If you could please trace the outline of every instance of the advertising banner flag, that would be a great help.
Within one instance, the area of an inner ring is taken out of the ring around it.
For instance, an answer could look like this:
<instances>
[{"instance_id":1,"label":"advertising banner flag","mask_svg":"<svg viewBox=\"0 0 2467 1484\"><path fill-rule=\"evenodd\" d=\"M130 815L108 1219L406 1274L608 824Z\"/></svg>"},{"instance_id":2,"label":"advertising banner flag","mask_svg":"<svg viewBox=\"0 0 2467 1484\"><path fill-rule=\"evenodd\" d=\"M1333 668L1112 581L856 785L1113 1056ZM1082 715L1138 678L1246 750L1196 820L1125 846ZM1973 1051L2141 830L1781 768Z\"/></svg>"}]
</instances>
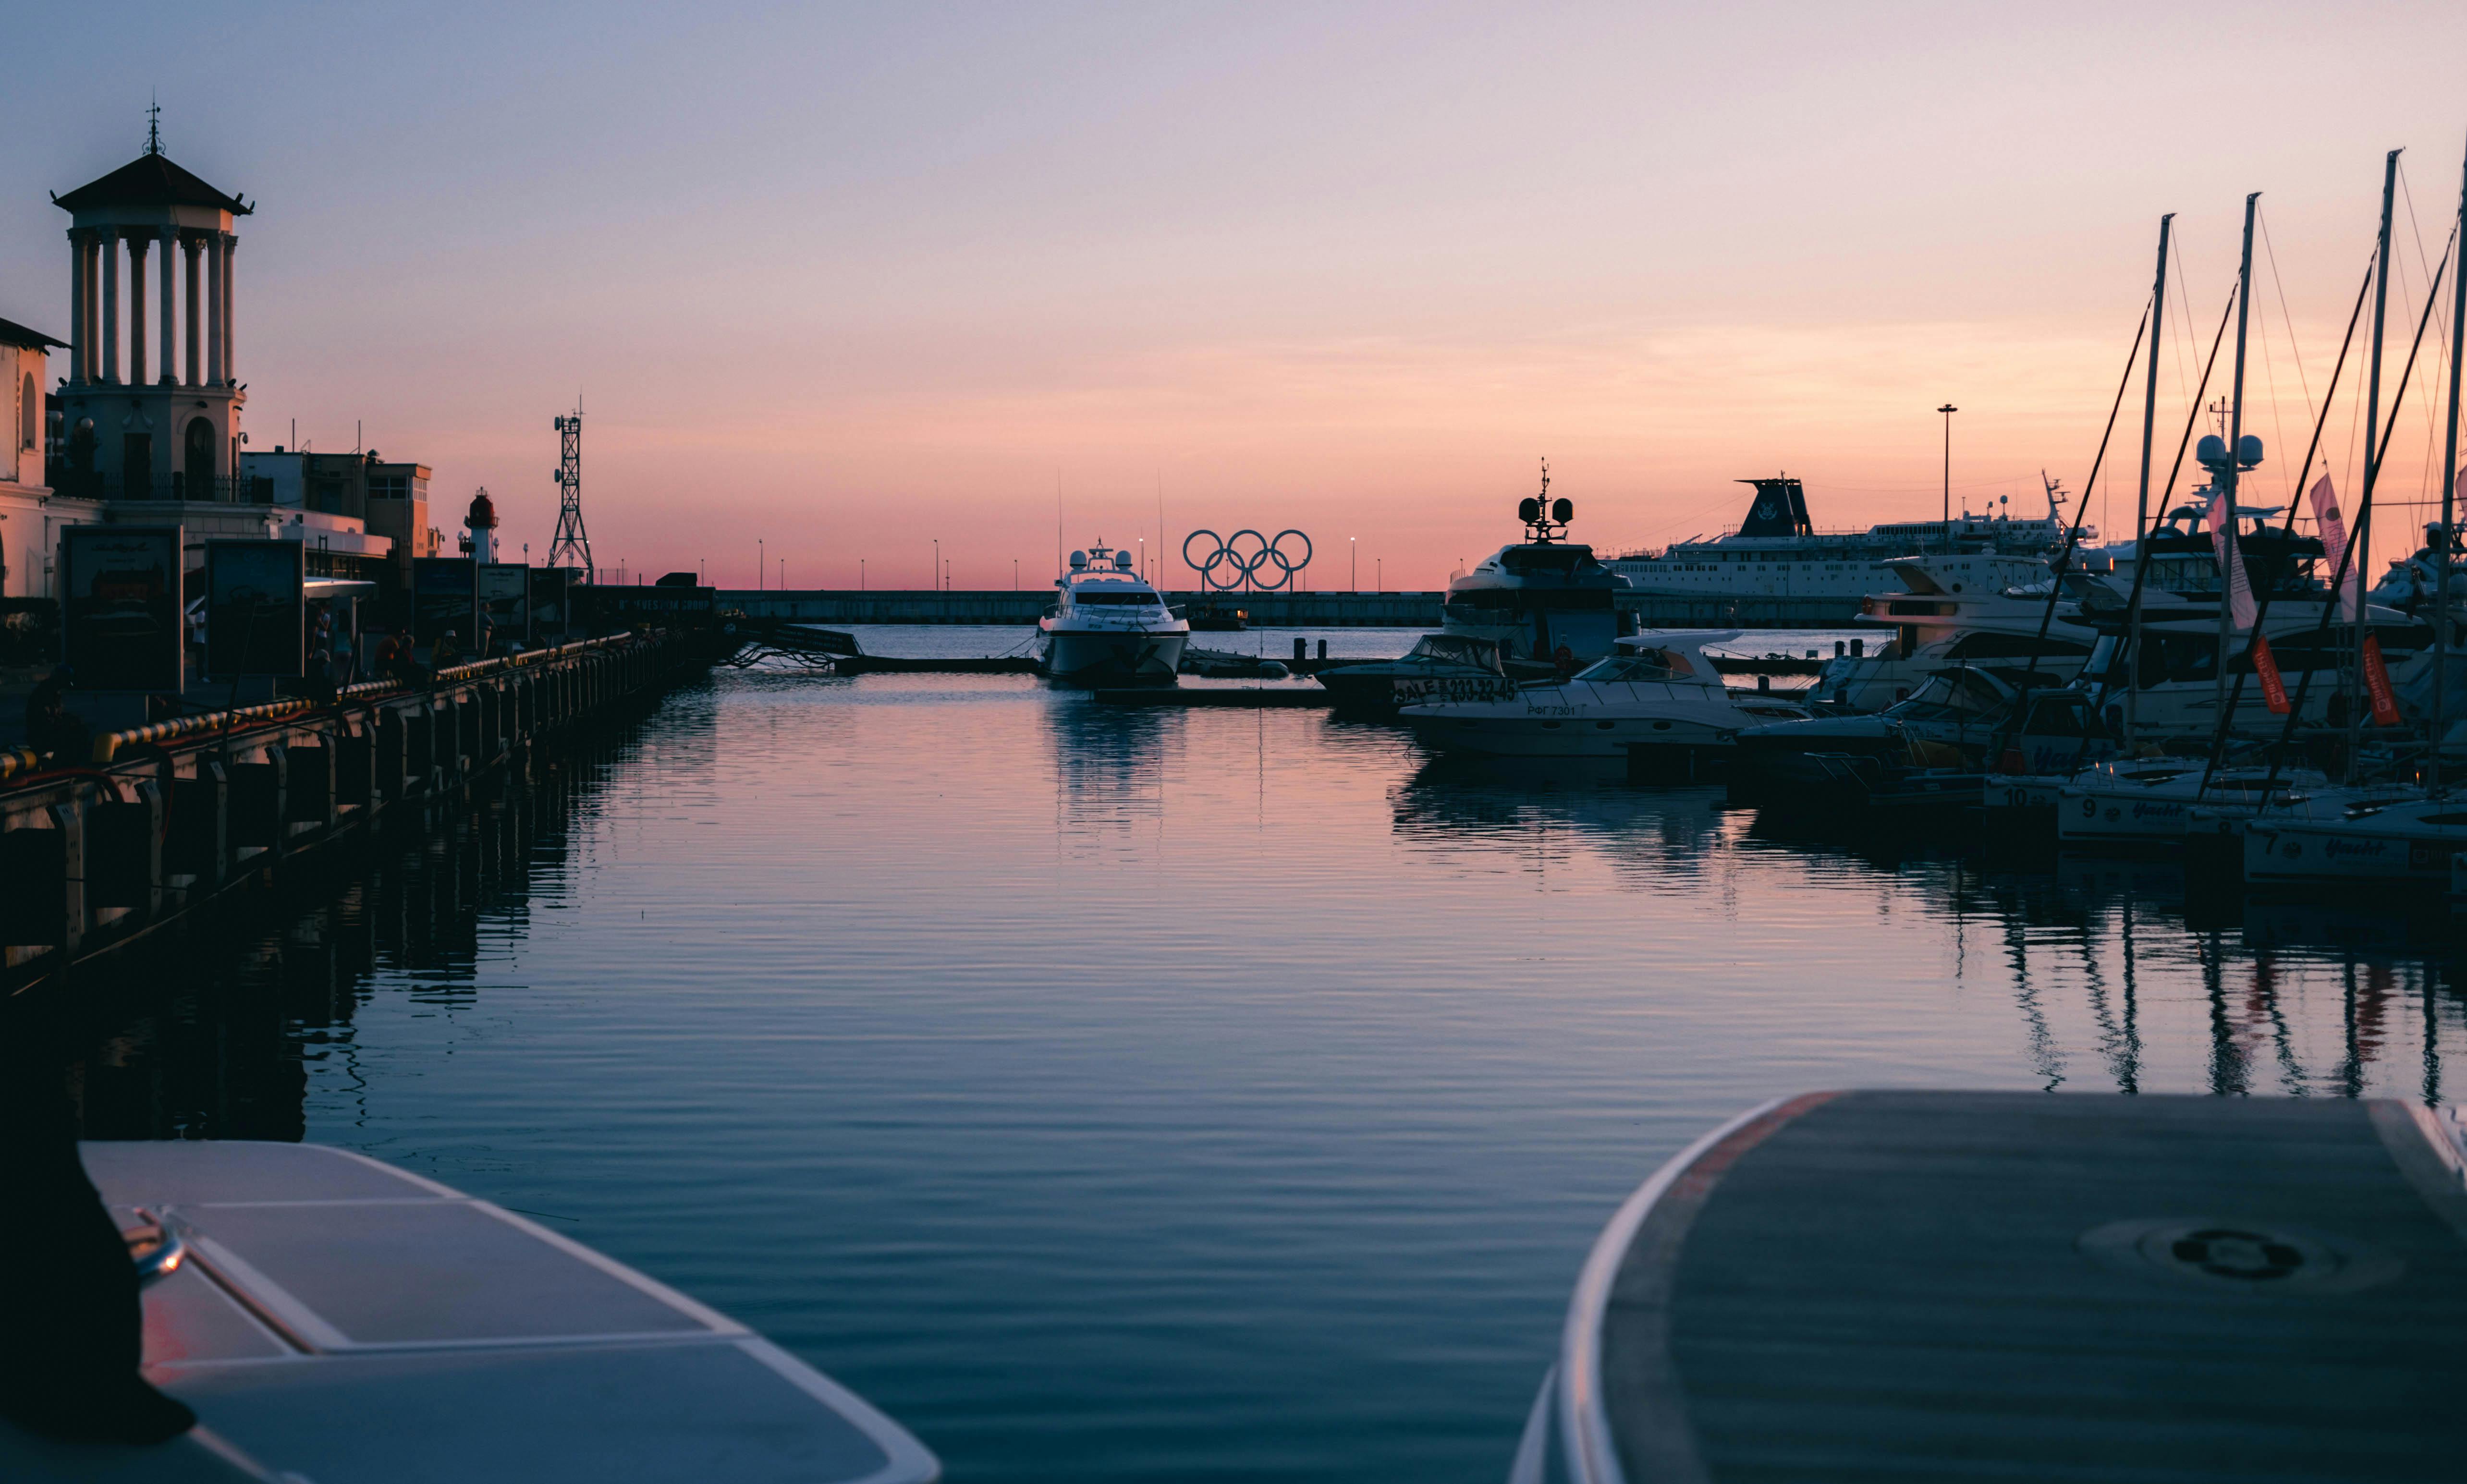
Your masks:
<instances>
[{"instance_id":1,"label":"advertising banner flag","mask_svg":"<svg viewBox=\"0 0 2467 1484\"><path fill-rule=\"evenodd\" d=\"M2348 545L2347 531L2329 477L2325 473L2309 493L2324 551L2322 573L2325 579L2337 572L2342 556ZM2360 561L2350 561L2341 592L2339 617L2342 621L2354 621L2360 609L2363 576Z\"/></svg>"},{"instance_id":2,"label":"advertising banner flag","mask_svg":"<svg viewBox=\"0 0 2467 1484\"><path fill-rule=\"evenodd\" d=\"M2252 630L2256 618L2256 607L2241 554L2231 503L2225 489L2213 493L2207 516L2214 552L2222 576L2223 590L2234 629Z\"/></svg>"},{"instance_id":3,"label":"advertising banner flag","mask_svg":"<svg viewBox=\"0 0 2467 1484\"><path fill-rule=\"evenodd\" d=\"M2401 716L2377 638L2368 632L2363 642L2365 681L2374 725L2385 727L2398 726Z\"/></svg>"},{"instance_id":4,"label":"advertising banner flag","mask_svg":"<svg viewBox=\"0 0 2467 1484\"><path fill-rule=\"evenodd\" d=\"M2290 701L2274 655L2265 637L2255 634L2251 650L2252 665L2261 685L2268 708L2273 714L2286 715L2290 708Z\"/></svg>"}]
</instances>

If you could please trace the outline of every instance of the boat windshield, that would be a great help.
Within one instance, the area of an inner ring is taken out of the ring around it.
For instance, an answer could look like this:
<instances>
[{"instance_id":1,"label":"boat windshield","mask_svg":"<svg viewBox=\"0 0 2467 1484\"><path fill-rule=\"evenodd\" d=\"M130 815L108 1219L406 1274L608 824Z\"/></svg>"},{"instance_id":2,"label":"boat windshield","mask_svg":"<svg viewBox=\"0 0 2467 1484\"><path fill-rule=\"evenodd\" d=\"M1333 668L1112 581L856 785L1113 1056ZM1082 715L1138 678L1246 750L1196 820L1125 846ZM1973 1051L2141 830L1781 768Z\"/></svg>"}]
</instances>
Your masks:
<instances>
[{"instance_id":1,"label":"boat windshield","mask_svg":"<svg viewBox=\"0 0 2467 1484\"><path fill-rule=\"evenodd\" d=\"M1581 672L1574 678L1595 683L1614 683L1664 682L1692 673L1692 667L1684 657L1668 651L1648 649L1608 657Z\"/></svg>"},{"instance_id":2,"label":"boat windshield","mask_svg":"<svg viewBox=\"0 0 2467 1484\"><path fill-rule=\"evenodd\" d=\"M1497 672L1500 668L1497 644L1490 641L1452 635L1428 635L1419 640L1405 658L1463 664Z\"/></svg>"},{"instance_id":3,"label":"boat windshield","mask_svg":"<svg viewBox=\"0 0 2467 1484\"><path fill-rule=\"evenodd\" d=\"M1073 602L1084 605L1128 605L1146 606L1156 604L1159 600L1153 593L1143 592L1081 588L1073 592Z\"/></svg>"},{"instance_id":4,"label":"boat windshield","mask_svg":"<svg viewBox=\"0 0 2467 1484\"><path fill-rule=\"evenodd\" d=\"M2002 711L2007 703L1994 685L1973 670L1962 669L1940 672L1928 678L1911 696L1887 709L1883 714L1906 721L1982 718Z\"/></svg>"}]
</instances>

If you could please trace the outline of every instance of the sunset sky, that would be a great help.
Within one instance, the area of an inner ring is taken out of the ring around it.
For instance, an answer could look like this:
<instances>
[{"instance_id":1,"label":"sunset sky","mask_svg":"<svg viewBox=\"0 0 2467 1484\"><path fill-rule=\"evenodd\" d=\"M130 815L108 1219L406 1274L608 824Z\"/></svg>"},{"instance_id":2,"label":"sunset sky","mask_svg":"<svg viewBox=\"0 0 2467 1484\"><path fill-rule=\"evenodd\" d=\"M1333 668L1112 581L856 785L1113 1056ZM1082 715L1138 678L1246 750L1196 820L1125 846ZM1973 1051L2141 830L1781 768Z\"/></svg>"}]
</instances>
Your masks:
<instances>
[{"instance_id":1,"label":"sunset sky","mask_svg":"<svg viewBox=\"0 0 2467 1484\"><path fill-rule=\"evenodd\" d=\"M1130 544L1198 528L1304 528L1319 546L1310 586L1344 587L1347 537L1391 588L1429 588L1506 539L1543 455L1597 547L1655 544L1734 523L1748 474L1802 475L1820 527L1934 514L1945 401L1954 402L1953 496L2040 513L2039 470L2080 487L2148 290L2158 216L2177 211L2192 326L2175 304L2161 368L2162 454L2170 451L2232 275L2242 195L2259 189L2276 268L2257 289L2247 423L2293 462L2370 249L2385 149L2409 146L2391 308L2391 383L2456 206L2467 128L2467 6L2068 6L2027 20L1980 6L586 6L52 7L10 18L10 146L0 150L0 315L67 337L66 217L47 201L135 155L152 91L172 159L260 206L239 228L237 352L253 444L368 445L433 465L439 526L486 484L513 542L543 557L555 514L554 414L585 403L585 507L600 561L752 585L758 538L798 586L924 586L936 537L961 588L1046 581L1062 537ZM2431 349L2392 453L2387 500L2426 499ZM2139 416L2128 415L2096 522L2129 528ZM2328 442L2335 473L2355 441L2341 416Z\"/></svg>"}]
</instances>

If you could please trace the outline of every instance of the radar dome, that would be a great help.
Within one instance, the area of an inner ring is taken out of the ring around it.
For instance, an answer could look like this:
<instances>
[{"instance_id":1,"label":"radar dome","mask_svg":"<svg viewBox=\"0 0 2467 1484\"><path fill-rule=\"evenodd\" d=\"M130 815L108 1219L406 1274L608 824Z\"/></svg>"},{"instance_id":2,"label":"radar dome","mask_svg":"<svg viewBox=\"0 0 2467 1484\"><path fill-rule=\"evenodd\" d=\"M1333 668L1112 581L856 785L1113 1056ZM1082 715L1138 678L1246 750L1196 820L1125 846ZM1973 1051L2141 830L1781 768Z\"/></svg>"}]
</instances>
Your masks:
<instances>
[{"instance_id":1,"label":"radar dome","mask_svg":"<svg viewBox=\"0 0 2467 1484\"><path fill-rule=\"evenodd\" d=\"M2216 467L2225 463L2227 460L2227 446L2225 440L2215 434L2203 436L2196 447L2196 460L2206 466Z\"/></svg>"},{"instance_id":2,"label":"radar dome","mask_svg":"<svg viewBox=\"0 0 2467 1484\"><path fill-rule=\"evenodd\" d=\"M1070 554L1069 560L1071 568L1075 571L1085 570L1089 564L1088 552L1081 550L1075 550Z\"/></svg>"},{"instance_id":3,"label":"radar dome","mask_svg":"<svg viewBox=\"0 0 2467 1484\"><path fill-rule=\"evenodd\" d=\"M2237 450L2238 463L2249 467L2263 462L2264 451L2263 439L2256 434L2245 434L2238 439Z\"/></svg>"},{"instance_id":4,"label":"radar dome","mask_svg":"<svg viewBox=\"0 0 2467 1484\"><path fill-rule=\"evenodd\" d=\"M1519 502L1518 514L1520 520L1527 523L1531 523L1540 519L1542 514L1542 502L1536 497L1525 497Z\"/></svg>"},{"instance_id":5,"label":"radar dome","mask_svg":"<svg viewBox=\"0 0 2467 1484\"><path fill-rule=\"evenodd\" d=\"M1132 553L1125 551L1117 551L1114 556L1114 564L1117 570L1128 572L1132 569L1134 560Z\"/></svg>"},{"instance_id":6,"label":"radar dome","mask_svg":"<svg viewBox=\"0 0 2467 1484\"><path fill-rule=\"evenodd\" d=\"M1572 520L1573 511L1573 502L1564 496L1552 502L1551 508L1552 519L1557 523L1565 525Z\"/></svg>"}]
</instances>

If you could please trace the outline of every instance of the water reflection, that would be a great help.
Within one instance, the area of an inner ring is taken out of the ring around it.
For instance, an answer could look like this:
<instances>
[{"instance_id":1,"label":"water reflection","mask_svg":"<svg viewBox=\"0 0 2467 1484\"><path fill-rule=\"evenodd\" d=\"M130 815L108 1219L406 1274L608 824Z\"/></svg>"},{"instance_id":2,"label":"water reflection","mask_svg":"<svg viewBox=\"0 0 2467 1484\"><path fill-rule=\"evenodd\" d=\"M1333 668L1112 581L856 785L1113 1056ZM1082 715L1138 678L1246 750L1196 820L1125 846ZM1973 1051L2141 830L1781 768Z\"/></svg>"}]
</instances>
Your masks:
<instances>
[{"instance_id":1,"label":"water reflection","mask_svg":"<svg viewBox=\"0 0 2467 1484\"><path fill-rule=\"evenodd\" d=\"M242 923L79 982L57 1026L95 1135L312 1138L360 1149L562 1223L583 1239L757 1323L915 1427L963 1478L1500 1478L1575 1270L1606 1214L1660 1160L1717 1120L1774 1094L1827 1086L1978 1086L2321 1096L2442 1095L2442 1060L2467 1040L2454 923L2343 905L2207 899L2168 862L2009 857L1928 831L1810 833L1726 808L1719 789L1632 785L1620 773L1434 761L1398 729L1302 712L1117 708L1004 678L727 676L676 694L630 734L453 813L438 834L382 836Z\"/></svg>"},{"instance_id":2,"label":"water reflection","mask_svg":"<svg viewBox=\"0 0 2467 1484\"><path fill-rule=\"evenodd\" d=\"M562 877L569 865L570 832L632 745L622 732L543 764L527 779L498 779L460 804L440 805L430 831L408 819L333 852L231 916L199 925L178 943L130 954L15 1010L15 1032L56 1038L72 1067L85 1136L102 1138L232 1138L299 1140L307 1135L306 1098L312 1071L347 1104L365 1090L353 1023L387 978L409 1002L448 1017L477 1002L477 968L493 944L527 932L534 883Z\"/></svg>"}]
</instances>

